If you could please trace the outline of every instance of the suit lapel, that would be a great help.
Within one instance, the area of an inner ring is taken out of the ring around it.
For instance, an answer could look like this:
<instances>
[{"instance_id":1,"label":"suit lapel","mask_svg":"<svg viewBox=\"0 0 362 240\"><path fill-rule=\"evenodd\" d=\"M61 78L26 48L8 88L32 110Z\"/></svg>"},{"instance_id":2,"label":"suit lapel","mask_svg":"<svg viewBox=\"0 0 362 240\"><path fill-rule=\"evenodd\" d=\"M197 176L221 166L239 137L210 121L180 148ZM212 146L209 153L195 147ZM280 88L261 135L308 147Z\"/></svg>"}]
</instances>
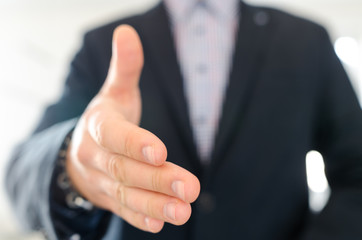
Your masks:
<instances>
[{"instance_id":1,"label":"suit lapel","mask_svg":"<svg viewBox=\"0 0 362 240\"><path fill-rule=\"evenodd\" d=\"M231 142L235 136L237 131L243 125L242 118L246 113L249 102L255 85L258 78L258 72L262 66L264 57L269 43L271 26L269 17L266 13L258 10L241 2L241 11L238 36L237 37L233 62L229 83L225 97L222 114L217 135L215 139L215 145L212 157L211 165L209 169L216 169L218 164L221 162L227 152Z\"/></svg>"},{"instance_id":2,"label":"suit lapel","mask_svg":"<svg viewBox=\"0 0 362 240\"><path fill-rule=\"evenodd\" d=\"M142 36L145 47L149 52L150 61L149 63L159 74L160 78L156 79L159 81L165 95L165 104L167 104L183 142L186 150L189 154L190 157L189 162L199 171L202 169L198 157L189 119L189 113L187 104L184 93L183 81L178 61L170 28L169 19L163 4L161 3L147 14L145 20L140 28L142 28Z\"/></svg>"},{"instance_id":3,"label":"suit lapel","mask_svg":"<svg viewBox=\"0 0 362 240\"><path fill-rule=\"evenodd\" d=\"M215 145L212 155L211 163L208 169L216 169L218 164L220 164L237 131L242 125L242 116L246 114L253 89L258 77L258 71L262 66L264 56L269 46L272 26L268 17L265 13L244 3L241 3L241 15L231 71L230 78L223 106L222 114L217 134L215 140ZM151 59L150 63L158 71L160 78L158 79L165 95L165 102L168 106L183 142L186 150L190 157L189 162L199 171L201 171L201 163L198 157L189 118L189 113L184 91L183 81L179 65L169 24L169 19L162 3L146 14L143 24L139 26L142 34L141 37L149 53ZM266 24L257 24L258 17L266 17ZM212 174L208 170L207 175Z\"/></svg>"}]
</instances>

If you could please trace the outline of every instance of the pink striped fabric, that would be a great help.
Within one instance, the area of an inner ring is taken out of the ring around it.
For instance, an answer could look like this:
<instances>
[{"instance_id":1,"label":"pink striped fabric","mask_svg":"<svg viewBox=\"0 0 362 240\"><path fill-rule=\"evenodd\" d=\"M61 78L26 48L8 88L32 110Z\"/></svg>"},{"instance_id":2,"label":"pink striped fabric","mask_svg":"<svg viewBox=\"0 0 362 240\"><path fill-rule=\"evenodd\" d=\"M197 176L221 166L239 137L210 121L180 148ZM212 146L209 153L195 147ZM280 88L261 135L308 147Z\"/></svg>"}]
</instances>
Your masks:
<instances>
[{"instance_id":1,"label":"pink striped fabric","mask_svg":"<svg viewBox=\"0 0 362 240\"><path fill-rule=\"evenodd\" d=\"M183 76L184 82L185 95L187 99L194 136L198 151L203 163L207 164L209 160L221 112L222 103L230 72L233 51L239 14L239 4L238 0L208 0L204 1L194 0L164 0L171 18L172 26L178 58Z\"/></svg>"}]
</instances>

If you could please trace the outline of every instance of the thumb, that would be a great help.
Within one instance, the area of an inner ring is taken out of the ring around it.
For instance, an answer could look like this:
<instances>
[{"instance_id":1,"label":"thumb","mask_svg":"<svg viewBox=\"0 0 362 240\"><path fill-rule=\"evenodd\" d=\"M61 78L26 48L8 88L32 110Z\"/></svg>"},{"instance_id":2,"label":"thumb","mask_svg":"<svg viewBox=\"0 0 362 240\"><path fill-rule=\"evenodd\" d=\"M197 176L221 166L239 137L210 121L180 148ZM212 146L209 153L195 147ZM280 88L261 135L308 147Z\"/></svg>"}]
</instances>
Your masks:
<instances>
[{"instance_id":1,"label":"thumb","mask_svg":"<svg viewBox=\"0 0 362 240\"><path fill-rule=\"evenodd\" d=\"M113 34L112 51L112 56L108 75L102 90L111 95L118 98L129 99L129 97L138 91L138 86L139 80L143 66L144 60L142 45L139 37L135 29L128 25L121 25L115 29Z\"/></svg>"}]
</instances>

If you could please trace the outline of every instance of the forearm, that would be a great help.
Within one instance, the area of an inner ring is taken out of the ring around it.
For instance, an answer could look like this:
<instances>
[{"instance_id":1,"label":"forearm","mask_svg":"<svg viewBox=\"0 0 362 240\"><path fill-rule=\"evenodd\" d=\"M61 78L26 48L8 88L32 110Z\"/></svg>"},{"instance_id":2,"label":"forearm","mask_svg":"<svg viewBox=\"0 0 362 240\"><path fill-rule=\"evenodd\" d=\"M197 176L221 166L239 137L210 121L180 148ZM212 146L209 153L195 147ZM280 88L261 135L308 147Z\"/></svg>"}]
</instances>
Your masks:
<instances>
[{"instance_id":1,"label":"forearm","mask_svg":"<svg viewBox=\"0 0 362 240\"><path fill-rule=\"evenodd\" d=\"M23 228L27 230L41 230L47 232L49 238L55 239L54 230L50 216L49 193L50 184L53 171L60 147L68 132L74 127L76 120L69 120L69 121L57 124L47 129L32 136L26 141L17 147L14 151L10 161L6 177L6 188L12 204L13 204L17 217L20 221Z\"/></svg>"}]
</instances>

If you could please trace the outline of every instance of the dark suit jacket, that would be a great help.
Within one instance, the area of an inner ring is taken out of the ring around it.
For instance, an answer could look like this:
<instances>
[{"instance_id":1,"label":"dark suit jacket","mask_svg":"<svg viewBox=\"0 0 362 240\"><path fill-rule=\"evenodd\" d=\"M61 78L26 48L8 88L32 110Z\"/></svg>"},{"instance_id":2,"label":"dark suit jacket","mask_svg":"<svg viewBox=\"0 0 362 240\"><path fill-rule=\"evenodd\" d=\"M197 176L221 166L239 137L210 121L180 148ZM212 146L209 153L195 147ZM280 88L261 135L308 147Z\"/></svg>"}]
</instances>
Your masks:
<instances>
[{"instance_id":1,"label":"dark suit jacket","mask_svg":"<svg viewBox=\"0 0 362 240\"><path fill-rule=\"evenodd\" d=\"M141 126L156 134L168 146L169 160L189 170L199 177L202 188L201 195L193 207L192 217L185 226L176 227L167 224L161 233L155 235L138 230L125 223L121 233L125 239L171 239L175 240L202 239L288 240L293 239L314 240L345 240L362 239L362 112L350 83L332 48L326 31L318 25L273 9L252 7L242 3L240 24L231 73L210 166L202 166L197 155L189 120L187 102L184 95L182 75L179 68L166 12L162 4L141 15L121 20L99 28L86 34L82 48L73 61L62 97L56 104L48 107L35 133L16 150L7 174L7 187L18 214L28 227L44 229L53 238L52 224L56 223L58 233L64 224L74 232L93 233L106 229L106 214L90 222L91 214L59 210L49 204L49 186L58 151L67 133L74 127L76 120L102 85L107 73L111 52L112 31L120 24L130 24L139 32L144 48L145 64L140 82L143 104ZM326 172L332 191L330 200L325 209L314 217L309 214L305 164L305 154L312 149L320 151L325 158Z\"/></svg>"}]
</instances>

